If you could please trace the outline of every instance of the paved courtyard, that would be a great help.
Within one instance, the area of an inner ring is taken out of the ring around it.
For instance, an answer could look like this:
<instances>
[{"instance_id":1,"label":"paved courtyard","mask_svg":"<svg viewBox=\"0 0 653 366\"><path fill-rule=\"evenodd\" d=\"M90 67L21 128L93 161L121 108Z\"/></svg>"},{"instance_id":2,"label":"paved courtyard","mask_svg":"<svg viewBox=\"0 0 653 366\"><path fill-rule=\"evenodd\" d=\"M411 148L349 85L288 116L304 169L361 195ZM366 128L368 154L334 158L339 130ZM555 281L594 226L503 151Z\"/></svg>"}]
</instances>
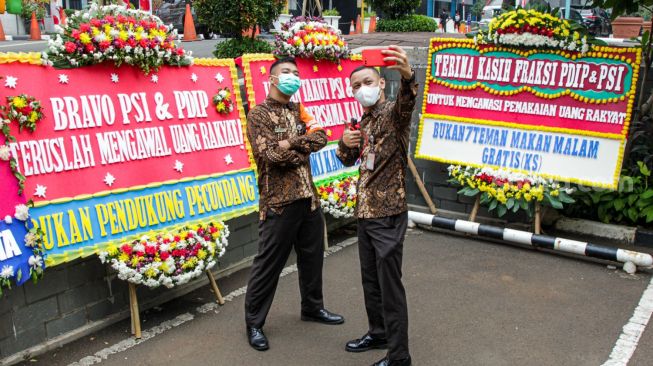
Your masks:
<instances>
[{"instance_id":1,"label":"paved courtyard","mask_svg":"<svg viewBox=\"0 0 653 366\"><path fill-rule=\"evenodd\" d=\"M607 361L623 328L629 321L651 279L649 271L630 275L601 263L451 235L413 229L408 232L405 245L404 276L409 304L411 349L415 365L600 365ZM243 301L248 269L218 281L229 301L222 307L214 306L208 286L143 314L144 338L139 342L130 338L128 320L49 353L27 361L24 365L86 365L99 363L109 365L368 365L383 356L383 350L353 355L344 351L344 342L365 333L366 325L355 238L346 238L331 250L324 267L326 307L346 316L346 324L339 326L329 326L299 321L299 297L296 272L290 266L281 281L265 330L270 340L271 350L260 353L249 348L244 334ZM653 354L653 331L645 330L629 365L650 365Z\"/></svg>"}]
</instances>

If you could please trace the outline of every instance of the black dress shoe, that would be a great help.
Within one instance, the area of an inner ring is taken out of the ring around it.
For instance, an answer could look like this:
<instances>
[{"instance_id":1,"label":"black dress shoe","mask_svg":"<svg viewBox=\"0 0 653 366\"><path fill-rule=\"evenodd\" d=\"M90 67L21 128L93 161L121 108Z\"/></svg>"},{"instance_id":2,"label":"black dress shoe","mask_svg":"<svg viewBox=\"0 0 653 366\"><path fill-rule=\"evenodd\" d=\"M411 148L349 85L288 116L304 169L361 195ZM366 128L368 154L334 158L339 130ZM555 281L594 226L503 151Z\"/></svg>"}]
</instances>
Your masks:
<instances>
[{"instance_id":1,"label":"black dress shoe","mask_svg":"<svg viewBox=\"0 0 653 366\"><path fill-rule=\"evenodd\" d=\"M259 328L247 327L247 333L248 339L250 346L256 350L260 351L264 351L269 349L268 341L263 331Z\"/></svg>"},{"instance_id":2,"label":"black dress shoe","mask_svg":"<svg viewBox=\"0 0 653 366\"><path fill-rule=\"evenodd\" d=\"M409 357L405 359L399 360L389 360L387 356L381 360L373 364L372 366L411 366L411 358Z\"/></svg>"},{"instance_id":3,"label":"black dress shoe","mask_svg":"<svg viewBox=\"0 0 653 366\"><path fill-rule=\"evenodd\" d=\"M308 313L302 312L301 316L301 320L306 321L312 321L321 323L326 324L332 324L330 325L340 324L344 323L344 318L340 315L330 312L325 309L321 309L312 313Z\"/></svg>"},{"instance_id":4,"label":"black dress shoe","mask_svg":"<svg viewBox=\"0 0 653 366\"><path fill-rule=\"evenodd\" d=\"M362 352L367 351L371 349L387 349L387 340L385 339L372 337L368 332L361 338L357 339L347 342L345 349L349 352Z\"/></svg>"}]
</instances>

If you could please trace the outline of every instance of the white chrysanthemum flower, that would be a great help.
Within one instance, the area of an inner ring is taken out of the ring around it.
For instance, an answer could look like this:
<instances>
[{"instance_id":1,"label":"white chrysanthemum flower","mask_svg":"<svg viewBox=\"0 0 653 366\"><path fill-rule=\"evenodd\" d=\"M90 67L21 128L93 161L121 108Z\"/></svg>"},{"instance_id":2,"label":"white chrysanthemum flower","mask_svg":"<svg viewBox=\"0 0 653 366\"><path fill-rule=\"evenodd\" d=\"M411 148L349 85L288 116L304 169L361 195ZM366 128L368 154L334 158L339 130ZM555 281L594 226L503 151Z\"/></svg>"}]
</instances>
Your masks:
<instances>
[{"instance_id":1,"label":"white chrysanthemum flower","mask_svg":"<svg viewBox=\"0 0 653 366\"><path fill-rule=\"evenodd\" d=\"M11 151L8 145L1 145L0 148L0 160L7 161L11 158ZM0 128L2 127L0 124Z\"/></svg>"},{"instance_id":2,"label":"white chrysanthemum flower","mask_svg":"<svg viewBox=\"0 0 653 366\"><path fill-rule=\"evenodd\" d=\"M5 265L2 268L1 272L0 270L0 277L4 279L8 279L11 278L14 274L13 266Z\"/></svg>"},{"instance_id":3,"label":"white chrysanthemum flower","mask_svg":"<svg viewBox=\"0 0 653 366\"><path fill-rule=\"evenodd\" d=\"M29 209L26 205L22 204L20 204L15 206L15 212L14 217L19 220L23 221L27 221L29 217Z\"/></svg>"},{"instance_id":4,"label":"white chrysanthemum flower","mask_svg":"<svg viewBox=\"0 0 653 366\"><path fill-rule=\"evenodd\" d=\"M42 258L40 255L36 255L36 256L33 255L29 257L28 262L29 265L34 268L38 268L43 266L43 263Z\"/></svg>"}]
</instances>

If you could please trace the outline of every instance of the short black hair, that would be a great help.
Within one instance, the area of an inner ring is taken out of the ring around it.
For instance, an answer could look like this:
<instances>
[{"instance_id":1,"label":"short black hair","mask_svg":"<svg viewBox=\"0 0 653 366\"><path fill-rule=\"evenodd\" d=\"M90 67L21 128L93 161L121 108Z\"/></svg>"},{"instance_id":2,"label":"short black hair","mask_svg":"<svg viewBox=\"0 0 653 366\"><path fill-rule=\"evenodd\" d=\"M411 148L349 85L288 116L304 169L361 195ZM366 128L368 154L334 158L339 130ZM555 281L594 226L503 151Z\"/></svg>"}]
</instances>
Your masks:
<instances>
[{"instance_id":1,"label":"short black hair","mask_svg":"<svg viewBox=\"0 0 653 366\"><path fill-rule=\"evenodd\" d=\"M270 74L273 74L274 69L279 65L286 63L290 63L296 66L297 66L297 64L294 57L284 57L276 60L270 67Z\"/></svg>"},{"instance_id":2,"label":"short black hair","mask_svg":"<svg viewBox=\"0 0 653 366\"><path fill-rule=\"evenodd\" d=\"M381 78L382 77L380 73L376 67L368 66L363 65L358 67L351 72L349 77L351 80L352 75L358 72L366 69L370 69L373 70L374 73Z\"/></svg>"}]
</instances>

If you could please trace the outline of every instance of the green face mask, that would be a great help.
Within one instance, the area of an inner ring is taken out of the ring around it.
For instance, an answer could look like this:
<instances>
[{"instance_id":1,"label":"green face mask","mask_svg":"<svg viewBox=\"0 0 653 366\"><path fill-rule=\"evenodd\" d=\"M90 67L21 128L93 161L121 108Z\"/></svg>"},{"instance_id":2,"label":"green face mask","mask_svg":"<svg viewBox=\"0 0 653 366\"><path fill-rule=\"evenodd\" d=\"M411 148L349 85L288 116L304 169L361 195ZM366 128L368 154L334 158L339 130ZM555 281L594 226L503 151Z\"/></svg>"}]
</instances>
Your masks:
<instances>
[{"instance_id":1,"label":"green face mask","mask_svg":"<svg viewBox=\"0 0 653 366\"><path fill-rule=\"evenodd\" d=\"M279 77L275 76L279 81L276 86L282 93L286 95L291 96L297 92L301 85L301 81L299 77L293 74L285 73L278 76Z\"/></svg>"}]
</instances>

